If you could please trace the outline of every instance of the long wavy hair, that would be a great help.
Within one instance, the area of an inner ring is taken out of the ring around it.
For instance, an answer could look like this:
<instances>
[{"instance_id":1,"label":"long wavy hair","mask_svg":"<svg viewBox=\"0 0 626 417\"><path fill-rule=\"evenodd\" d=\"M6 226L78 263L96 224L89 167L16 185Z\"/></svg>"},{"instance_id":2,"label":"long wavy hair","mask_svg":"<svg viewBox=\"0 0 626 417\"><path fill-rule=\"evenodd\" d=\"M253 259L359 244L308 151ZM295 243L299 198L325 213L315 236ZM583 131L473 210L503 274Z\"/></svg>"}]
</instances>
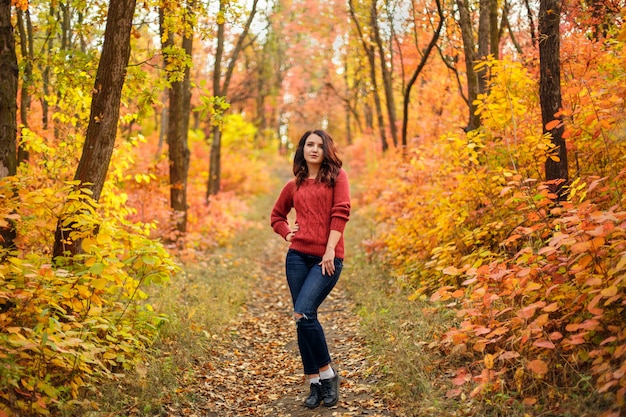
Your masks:
<instances>
[{"instance_id":1,"label":"long wavy hair","mask_svg":"<svg viewBox=\"0 0 626 417\"><path fill-rule=\"evenodd\" d=\"M331 136L324 130L317 129L305 132L300 139L295 153L293 165L293 171L295 178L297 188L309 177L308 167L304 157L304 146L308 137L313 134L318 135L323 141L322 145L324 158L316 178L316 181L323 183L331 187L335 186L336 179L342 166L342 161L338 156L337 148Z\"/></svg>"}]
</instances>

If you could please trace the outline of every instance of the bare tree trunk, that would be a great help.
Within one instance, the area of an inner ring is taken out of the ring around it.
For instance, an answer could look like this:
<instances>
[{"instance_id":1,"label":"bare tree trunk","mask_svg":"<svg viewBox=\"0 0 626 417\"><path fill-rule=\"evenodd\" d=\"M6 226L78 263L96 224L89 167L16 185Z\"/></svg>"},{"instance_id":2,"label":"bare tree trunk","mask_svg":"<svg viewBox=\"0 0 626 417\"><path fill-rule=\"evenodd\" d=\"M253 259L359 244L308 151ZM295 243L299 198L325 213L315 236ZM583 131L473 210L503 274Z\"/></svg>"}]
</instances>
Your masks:
<instances>
[{"instance_id":1,"label":"bare tree trunk","mask_svg":"<svg viewBox=\"0 0 626 417\"><path fill-rule=\"evenodd\" d=\"M490 27L491 19L489 8L491 0L480 0L480 4L478 20L478 54L477 59L481 61L487 59L487 55L489 55L489 40L491 33ZM477 70L478 82L478 94L484 94L487 90L487 67L483 66L481 69Z\"/></svg>"},{"instance_id":2,"label":"bare tree trunk","mask_svg":"<svg viewBox=\"0 0 626 417\"><path fill-rule=\"evenodd\" d=\"M456 0L459 11L459 24L462 35L464 51L467 82L467 100L469 111L469 117L468 126L464 129L467 131L476 130L480 125L480 118L475 114L476 106L474 103L477 97L479 89L479 84L478 77L474 69L475 54L474 49L474 39L471 20L470 16L469 7L466 0Z\"/></svg>"},{"instance_id":3,"label":"bare tree trunk","mask_svg":"<svg viewBox=\"0 0 626 417\"><path fill-rule=\"evenodd\" d=\"M351 126L351 122L350 95L350 89L348 73L348 64L347 59L344 63L344 70L343 75L344 75L343 79L345 84L346 94L345 122L346 124L346 140L348 145L352 145L353 142Z\"/></svg>"},{"instance_id":4,"label":"bare tree trunk","mask_svg":"<svg viewBox=\"0 0 626 417\"><path fill-rule=\"evenodd\" d=\"M210 154L210 158L209 175L207 187L206 200L208 203L210 195L215 195L219 192L221 179L220 177L221 171L221 128L216 123L212 127L212 138ZM223 95L221 83L221 70L224 48L224 41L225 21L218 22L217 39L217 46L214 59L213 78L213 93L214 97L219 97ZM224 14L226 5L224 0L219 1L220 6L219 13Z\"/></svg>"},{"instance_id":5,"label":"bare tree trunk","mask_svg":"<svg viewBox=\"0 0 626 417\"><path fill-rule=\"evenodd\" d=\"M11 0L0 0L0 178L15 175L17 171L17 150L16 143L17 121L17 108L18 68L13 27L11 21Z\"/></svg>"},{"instance_id":6,"label":"bare tree trunk","mask_svg":"<svg viewBox=\"0 0 626 417\"><path fill-rule=\"evenodd\" d=\"M510 4L508 0L505 0L501 19L499 40L503 35L505 28L508 32L511 40L516 50L520 54L524 54L521 46L517 40L516 36L511 27L508 17L510 9Z\"/></svg>"},{"instance_id":7,"label":"bare tree trunk","mask_svg":"<svg viewBox=\"0 0 626 417\"><path fill-rule=\"evenodd\" d=\"M22 81L20 105L20 116L21 122L27 129L29 126L28 114L31 106L31 98L30 89L33 84L33 63L34 59L33 36L33 29L29 9L24 12L18 10L17 16L18 28L20 36L20 43L21 51L24 62L23 81ZM29 158L28 153L20 143L18 150L18 162L24 162Z\"/></svg>"},{"instance_id":8,"label":"bare tree trunk","mask_svg":"<svg viewBox=\"0 0 626 417\"><path fill-rule=\"evenodd\" d=\"M499 59L499 52L500 34L501 32L498 23L498 0L490 0L489 7L490 29L490 37L489 41L490 47L490 52L496 60ZM505 6L504 5L503 9L503 13L505 13Z\"/></svg>"},{"instance_id":9,"label":"bare tree trunk","mask_svg":"<svg viewBox=\"0 0 626 417\"><path fill-rule=\"evenodd\" d=\"M223 81L221 76L224 47L224 22L218 23L217 46L213 76L213 92L215 97L225 97L227 96L230 83L237 59L239 54L244 47L244 41L246 38L257 11L258 0L254 0L247 20L244 29L238 38L230 58ZM206 200L208 203L210 195L215 195L220 191L221 175L221 125L215 125L212 129L212 138L210 158L209 175L207 187ZM227 2L226 0L220 0L220 13L224 13Z\"/></svg>"},{"instance_id":10,"label":"bare tree trunk","mask_svg":"<svg viewBox=\"0 0 626 417\"><path fill-rule=\"evenodd\" d=\"M419 63L408 82L404 92L403 109L402 140L402 145L404 149L407 147L407 134L409 113L410 95L411 89L425 65L431 52L435 46L438 40L445 21L441 4L441 0L436 0L436 4L439 18L439 23Z\"/></svg>"},{"instance_id":11,"label":"bare tree trunk","mask_svg":"<svg viewBox=\"0 0 626 417\"><path fill-rule=\"evenodd\" d=\"M385 101L387 109L388 121L390 129L392 140L394 147L398 147L398 137L396 121L397 119L395 105L395 100L393 92L393 68L390 68L388 64L393 62L393 57L388 59L387 55L392 53L392 51L387 51L384 46L380 33L380 29L378 23L377 4L377 0L372 0L371 7L370 21L376 43L378 50L380 61L381 75L383 83L383 90L385 94ZM393 28L390 29L393 33Z\"/></svg>"},{"instance_id":12,"label":"bare tree trunk","mask_svg":"<svg viewBox=\"0 0 626 417\"><path fill-rule=\"evenodd\" d=\"M68 1L67 3L60 3L61 13L62 11L61 26L61 32L62 36L61 41L61 50L70 50L72 43L72 38L71 15L71 5Z\"/></svg>"},{"instance_id":13,"label":"bare tree trunk","mask_svg":"<svg viewBox=\"0 0 626 417\"><path fill-rule=\"evenodd\" d=\"M374 99L378 124L383 152L387 151L389 146L388 145L385 130L382 108L378 88L376 76L376 71L375 52L374 47L369 45L365 38L363 31L356 15L352 0L349 0L349 8L352 19L355 24L358 34L367 57L368 58L370 75L370 81L372 85L371 89L371 93Z\"/></svg>"},{"instance_id":14,"label":"bare tree trunk","mask_svg":"<svg viewBox=\"0 0 626 417\"><path fill-rule=\"evenodd\" d=\"M48 115L49 111L49 104L47 98L50 92L50 66L46 61L42 70L42 80L43 94L41 99L42 113L42 122L43 128L47 130L49 121ZM46 33L46 57L48 61L52 53L52 32L49 28ZM53 20L55 10L54 8L55 2L50 2L49 15Z\"/></svg>"},{"instance_id":15,"label":"bare tree trunk","mask_svg":"<svg viewBox=\"0 0 626 417\"><path fill-rule=\"evenodd\" d=\"M175 229L180 235L186 232L188 206L187 201L187 189L190 152L188 146L188 134L191 109L190 72L190 66L184 66L182 80L172 80L170 86L166 91L168 98L167 112L164 112L161 125L168 145L170 196L170 207L172 211L172 218ZM181 44L184 53L190 57L192 56L195 6L195 0L188 0L185 9L184 27ZM165 19L166 6L162 5L159 9L159 28L162 41L162 50L174 46L174 34L168 29L168 36L164 38L166 29L164 25ZM169 57L165 54L165 66L169 64Z\"/></svg>"},{"instance_id":16,"label":"bare tree trunk","mask_svg":"<svg viewBox=\"0 0 626 417\"><path fill-rule=\"evenodd\" d=\"M119 118L121 95L130 54L130 35L136 0L110 0L102 50L94 85L89 123L87 128L83 150L74 179L80 181L80 187L89 188L92 192L93 199L97 201L103 188L115 142ZM63 226L65 219L61 218L57 226L53 254L54 258L62 255L67 251L73 254L79 253L80 243L71 240L69 234L72 225Z\"/></svg>"},{"instance_id":17,"label":"bare tree trunk","mask_svg":"<svg viewBox=\"0 0 626 417\"><path fill-rule=\"evenodd\" d=\"M532 9L530 5L529 0L524 0L528 19L529 21L529 27L531 35L532 44L533 48L535 48L537 44L537 36L535 28L535 25L533 17Z\"/></svg>"},{"instance_id":18,"label":"bare tree trunk","mask_svg":"<svg viewBox=\"0 0 626 417\"><path fill-rule=\"evenodd\" d=\"M540 98L542 114L542 121L544 133L550 133L554 144L557 150L556 154L557 160L549 157L545 162L546 180L557 180L554 191L560 198L564 198L564 187L569 179L566 145L563 136L563 128L562 124L549 130L546 128L547 124L557 118L556 114L562 109L560 78L560 0L541 0L539 12L539 34L541 40L539 44L540 62Z\"/></svg>"},{"instance_id":19,"label":"bare tree trunk","mask_svg":"<svg viewBox=\"0 0 626 417\"><path fill-rule=\"evenodd\" d=\"M11 20L11 0L0 0L0 178L16 175L17 169L17 155L16 146L17 124L17 105L18 71L14 32ZM16 230L12 224L7 227L0 227L0 247L9 248L13 246L16 235Z\"/></svg>"},{"instance_id":20,"label":"bare tree trunk","mask_svg":"<svg viewBox=\"0 0 626 417\"><path fill-rule=\"evenodd\" d=\"M188 136L191 107L191 91L190 68L188 65L184 71L183 81L173 83L170 96L170 109L176 112L171 114L169 118L168 139L170 162L170 202L175 218L176 230L181 233L186 232L188 206L187 205L187 188L190 153L188 146ZM193 35L193 18L195 6L195 0L188 0L185 23L186 29L181 43L186 55L192 57Z\"/></svg>"}]
</instances>

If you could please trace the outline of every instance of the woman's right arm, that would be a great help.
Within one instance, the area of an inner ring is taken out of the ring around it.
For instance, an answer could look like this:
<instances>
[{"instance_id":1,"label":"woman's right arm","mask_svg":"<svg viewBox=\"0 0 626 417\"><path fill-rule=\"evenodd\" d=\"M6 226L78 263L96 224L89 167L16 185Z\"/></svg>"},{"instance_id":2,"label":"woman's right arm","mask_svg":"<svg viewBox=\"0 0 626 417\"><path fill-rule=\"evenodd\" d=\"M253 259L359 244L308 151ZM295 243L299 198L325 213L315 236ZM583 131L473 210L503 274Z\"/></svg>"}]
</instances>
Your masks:
<instances>
[{"instance_id":1,"label":"woman's right arm","mask_svg":"<svg viewBox=\"0 0 626 417\"><path fill-rule=\"evenodd\" d=\"M293 206L293 194L295 187L294 181L290 181L284 187L275 203L271 213L271 226L275 232L288 241L289 236L293 237L291 227L290 229L287 217Z\"/></svg>"}]
</instances>

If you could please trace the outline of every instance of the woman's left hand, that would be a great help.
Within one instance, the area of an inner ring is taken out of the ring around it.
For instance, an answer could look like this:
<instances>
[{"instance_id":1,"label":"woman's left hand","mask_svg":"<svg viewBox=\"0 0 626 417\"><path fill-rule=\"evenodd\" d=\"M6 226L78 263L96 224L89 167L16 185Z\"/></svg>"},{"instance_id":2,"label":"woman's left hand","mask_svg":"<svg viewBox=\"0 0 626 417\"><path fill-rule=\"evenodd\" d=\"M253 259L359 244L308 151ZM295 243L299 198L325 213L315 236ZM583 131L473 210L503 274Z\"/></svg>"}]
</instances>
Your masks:
<instances>
[{"instance_id":1,"label":"woman's left hand","mask_svg":"<svg viewBox=\"0 0 626 417\"><path fill-rule=\"evenodd\" d=\"M334 262L335 256L335 249L327 247L324 256L323 254L322 260L319 264L322 269L322 275L327 275L332 276L335 272L335 266Z\"/></svg>"}]
</instances>

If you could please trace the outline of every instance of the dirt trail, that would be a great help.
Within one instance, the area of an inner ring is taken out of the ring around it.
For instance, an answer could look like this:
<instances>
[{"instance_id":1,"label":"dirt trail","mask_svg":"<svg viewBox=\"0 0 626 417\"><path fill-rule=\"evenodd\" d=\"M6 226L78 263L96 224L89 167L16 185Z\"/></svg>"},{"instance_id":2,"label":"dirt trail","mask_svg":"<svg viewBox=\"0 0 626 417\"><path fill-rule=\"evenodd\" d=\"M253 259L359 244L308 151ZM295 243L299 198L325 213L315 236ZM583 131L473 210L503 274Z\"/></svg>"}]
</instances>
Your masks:
<instances>
[{"instance_id":1,"label":"dirt trail","mask_svg":"<svg viewBox=\"0 0 626 417\"><path fill-rule=\"evenodd\" d=\"M342 287L341 280L320 309L320 320L325 330L334 366L341 376L340 399L336 406L329 408L321 406L311 411L301 404L309 392L302 375L289 296L283 269L286 244L270 231L266 223L246 233L255 233L254 238L245 238L240 245L256 245L245 252L257 254L251 266L247 264L245 273L255 280L251 296L237 319L215 341L211 355L195 369L194 385L182 389L195 398L193 405L179 410L170 409L171 415L202 416L272 416L276 417L321 416L398 416L383 399L375 394L374 385L377 381L376 366L368 361L367 350L357 332L358 320L351 302ZM236 254L237 246L231 250Z\"/></svg>"}]
</instances>

